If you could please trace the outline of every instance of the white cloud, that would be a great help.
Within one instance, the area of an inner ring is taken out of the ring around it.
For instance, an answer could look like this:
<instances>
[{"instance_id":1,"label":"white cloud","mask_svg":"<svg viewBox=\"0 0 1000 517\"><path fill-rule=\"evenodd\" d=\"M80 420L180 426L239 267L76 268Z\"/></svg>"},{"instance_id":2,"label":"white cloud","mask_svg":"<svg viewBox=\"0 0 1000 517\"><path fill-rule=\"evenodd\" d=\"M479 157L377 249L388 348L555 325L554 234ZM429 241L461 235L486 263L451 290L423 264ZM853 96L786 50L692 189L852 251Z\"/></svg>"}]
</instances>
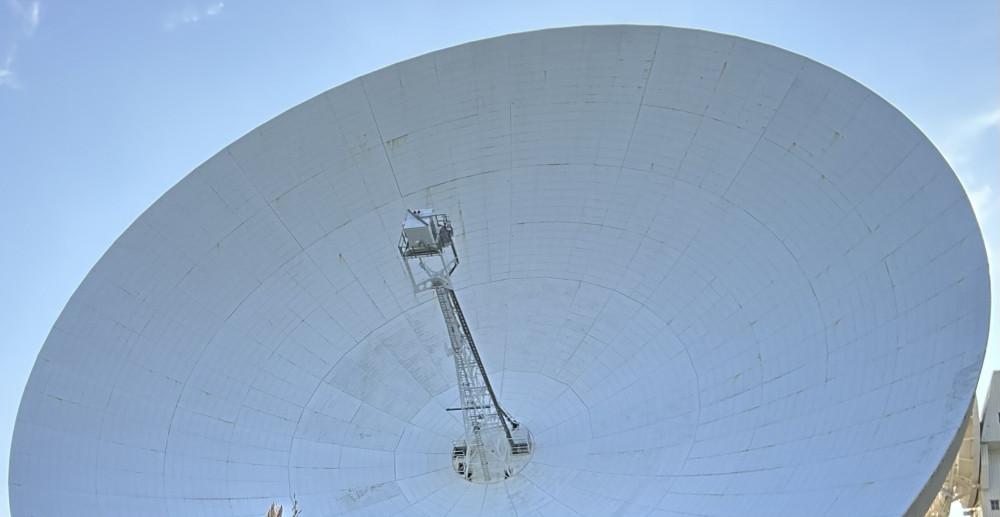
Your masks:
<instances>
[{"instance_id":1,"label":"white cloud","mask_svg":"<svg viewBox=\"0 0 1000 517\"><path fill-rule=\"evenodd\" d=\"M0 86L4 86L9 88L16 89L20 87L17 77L12 70L11 65L13 61L13 52L7 55L3 68L0 68Z\"/></svg>"},{"instance_id":2,"label":"white cloud","mask_svg":"<svg viewBox=\"0 0 1000 517\"><path fill-rule=\"evenodd\" d=\"M2 44L8 46L3 66L0 70L0 87L5 87L17 90L20 86L18 78L12 67L21 40L32 37L40 23L41 6L39 1L24 2L19 0L6 0L7 8L20 23L19 30L12 31Z\"/></svg>"},{"instance_id":3,"label":"white cloud","mask_svg":"<svg viewBox=\"0 0 1000 517\"><path fill-rule=\"evenodd\" d=\"M979 217L981 223L987 221L997 209L1000 204L996 195L990 185L983 184L978 186L967 189L968 196L975 212Z\"/></svg>"},{"instance_id":4,"label":"white cloud","mask_svg":"<svg viewBox=\"0 0 1000 517\"><path fill-rule=\"evenodd\" d=\"M40 2L36 0L28 3L25 3L18 0L7 0L7 4L15 16L21 20L23 34L30 37L34 32L40 21Z\"/></svg>"},{"instance_id":5,"label":"white cloud","mask_svg":"<svg viewBox=\"0 0 1000 517\"><path fill-rule=\"evenodd\" d=\"M990 232L996 227L1000 201L996 191L1000 188L997 175L996 148L996 140L1000 126L1000 108L992 106L973 115L959 118L944 127L946 136L941 139L940 149L961 180L988 242L991 240ZM992 246L998 245L993 241Z\"/></svg>"},{"instance_id":6,"label":"white cloud","mask_svg":"<svg viewBox=\"0 0 1000 517\"><path fill-rule=\"evenodd\" d=\"M196 23L206 18L219 15L222 11L224 6L224 2L218 2L197 8L192 7L169 13L165 22L165 26L169 31L179 26Z\"/></svg>"},{"instance_id":7,"label":"white cloud","mask_svg":"<svg viewBox=\"0 0 1000 517\"><path fill-rule=\"evenodd\" d=\"M40 19L40 3L36 1L32 2L30 12L27 18L28 28L28 33L33 34L39 23Z\"/></svg>"},{"instance_id":8,"label":"white cloud","mask_svg":"<svg viewBox=\"0 0 1000 517\"><path fill-rule=\"evenodd\" d=\"M974 160L976 155L976 146L980 138L985 136L987 132L992 131L1000 125L1000 107L992 107L984 111L956 121L951 124L946 137L941 144L941 150L948 158L953 167L957 168Z\"/></svg>"}]
</instances>

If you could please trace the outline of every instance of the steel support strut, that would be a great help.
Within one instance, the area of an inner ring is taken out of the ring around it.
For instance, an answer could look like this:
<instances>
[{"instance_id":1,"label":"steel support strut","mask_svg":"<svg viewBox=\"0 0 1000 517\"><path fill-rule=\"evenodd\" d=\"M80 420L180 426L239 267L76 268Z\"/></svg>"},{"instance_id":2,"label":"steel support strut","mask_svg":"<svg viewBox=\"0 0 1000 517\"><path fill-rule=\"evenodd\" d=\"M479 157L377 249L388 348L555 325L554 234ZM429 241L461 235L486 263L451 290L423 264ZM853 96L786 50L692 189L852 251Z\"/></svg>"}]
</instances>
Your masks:
<instances>
[{"instance_id":1,"label":"steel support strut","mask_svg":"<svg viewBox=\"0 0 1000 517\"><path fill-rule=\"evenodd\" d=\"M428 210L410 212L404 224L399 249L415 292L434 290L447 328L450 344L448 353L454 357L461 407L463 418L464 440L455 441L452 454L453 468L468 481L488 483L508 478L520 470L529 460L532 450L531 434L503 409L492 386L451 282L451 275L459 263L452 238L453 231L447 217Z\"/></svg>"}]
</instances>

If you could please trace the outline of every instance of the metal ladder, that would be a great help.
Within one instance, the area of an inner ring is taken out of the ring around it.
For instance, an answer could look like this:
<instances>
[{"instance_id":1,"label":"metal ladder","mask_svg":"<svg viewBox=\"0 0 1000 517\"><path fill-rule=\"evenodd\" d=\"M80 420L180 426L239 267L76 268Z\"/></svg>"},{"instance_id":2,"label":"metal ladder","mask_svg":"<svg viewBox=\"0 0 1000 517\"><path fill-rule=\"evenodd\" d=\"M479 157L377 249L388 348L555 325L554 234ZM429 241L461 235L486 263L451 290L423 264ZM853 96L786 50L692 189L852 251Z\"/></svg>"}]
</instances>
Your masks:
<instances>
[{"instance_id":1,"label":"metal ladder","mask_svg":"<svg viewBox=\"0 0 1000 517\"><path fill-rule=\"evenodd\" d=\"M446 324L451 344L450 353L454 356L464 423L467 439L471 438L476 447L477 454L485 482L491 481L489 463L481 433L483 426L489 426L489 414L485 409L490 407L487 402L487 393L493 391L485 389L478 381L477 372L468 359L474 359L482 374L482 366L474 348L463 346L470 343L462 327L467 327L460 309L455 302L454 291L443 285L436 285L435 290ZM471 480L471 471L467 470L467 475ZM486 379L484 373L482 379Z\"/></svg>"}]
</instances>

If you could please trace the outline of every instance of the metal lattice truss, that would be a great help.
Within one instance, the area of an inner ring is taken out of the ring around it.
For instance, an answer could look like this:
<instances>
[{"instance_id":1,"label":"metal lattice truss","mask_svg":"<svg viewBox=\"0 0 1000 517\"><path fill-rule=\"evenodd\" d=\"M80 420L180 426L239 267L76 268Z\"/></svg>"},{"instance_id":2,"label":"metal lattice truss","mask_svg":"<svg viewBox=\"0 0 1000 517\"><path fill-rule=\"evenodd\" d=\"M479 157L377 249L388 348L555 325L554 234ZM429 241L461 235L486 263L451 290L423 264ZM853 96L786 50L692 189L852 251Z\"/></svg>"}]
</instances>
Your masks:
<instances>
[{"instance_id":1,"label":"metal lattice truss","mask_svg":"<svg viewBox=\"0 0 1000 517\"><path fill-rule=\"evenodd\" d=\"M399 249L415 292L434 290L445 321L450 341L448 352L454 358L458 383L461 408L452 408L463 412L464 438L455 442L452 453L453 468L469 481L488 483L508 478L526 464L532 449L530 433L502 409L490 382L452 285L450 276L459 263L451 237L454 230L445 214L435 214L430 210L418 210L409 212L404 224ZM419 270L416 274L412 262L417 264Z\"/></svg>"}]
</instances>

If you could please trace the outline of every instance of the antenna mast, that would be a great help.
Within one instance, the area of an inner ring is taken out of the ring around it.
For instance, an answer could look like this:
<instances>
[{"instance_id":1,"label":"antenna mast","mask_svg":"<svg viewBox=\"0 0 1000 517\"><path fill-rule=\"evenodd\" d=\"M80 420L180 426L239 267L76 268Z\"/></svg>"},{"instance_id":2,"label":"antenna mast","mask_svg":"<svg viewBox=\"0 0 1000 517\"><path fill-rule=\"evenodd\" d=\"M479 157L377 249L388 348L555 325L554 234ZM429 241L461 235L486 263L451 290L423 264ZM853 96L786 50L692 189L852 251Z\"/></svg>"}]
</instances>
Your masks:
<instances>
[{"instance_id":1,"label":"antenna mast","mask_svg":"<svg viewBox=\"0 0 1000 517\"><path fill-rule=\"evenodd\" d=\"M398 247L416 293L431 290L435 292L447 329L450 341L448 353L454 357L461 407L448 410L462 410L465 436L453 443L452 464L457 473L470 482L490 483L509 478L522 468L530 458L533 447L530 432L503 410L491 385L451 282L451 275L458 266L459 260L454 246L452 225L445 214L436 214L430 209L408 211Z\"/></svg>"}]
</instances>

